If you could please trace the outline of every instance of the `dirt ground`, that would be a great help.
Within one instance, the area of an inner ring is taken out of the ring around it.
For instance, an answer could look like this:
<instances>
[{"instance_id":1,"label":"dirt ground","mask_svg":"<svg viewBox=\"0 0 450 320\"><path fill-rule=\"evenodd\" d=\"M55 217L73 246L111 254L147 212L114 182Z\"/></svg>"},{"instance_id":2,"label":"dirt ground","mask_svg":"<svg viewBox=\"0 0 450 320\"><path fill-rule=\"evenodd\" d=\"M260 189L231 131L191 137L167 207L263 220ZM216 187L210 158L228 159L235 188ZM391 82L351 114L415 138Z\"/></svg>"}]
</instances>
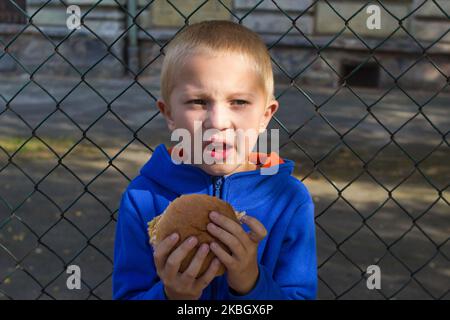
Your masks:
<instances>
[{"instance_id":1,"label":"dirt ground","mask_svg":"<svg viewBox=\"0 0 450 320\"><path fill-rule=\"evenodd\" d=\"M450 120L448 116L449 94L440 94L424 105L421 114L416 115L418 107L434 95L430 92L409 92L419 102L416 104L400 91L356 90L360 99L345 88L335 94L335 89L302 88L319 108L319 115L305 96L294 88L277 88L280 110L269 128L280 128L281 156L296 161L295 175L305 183L314 199L319 270L319 299L406 299L450 298L450 220L448 178L450 174L448 135ZM142 87L129 81L90 81L97 93L84 83L75 88L78 81L43 79L36 80L53 98L41 88L32 83L22 88L27 79L0 79L0 242L0 299L16 298L27 299L110 299L115 220L121 194L142 165L150 158L152 149L161 143L171 144L163 119L157 114L154 99L159 94L156 86L149 82L142 82ZM74 263L82 267L82 290L68 290L65 284L67 275L63 266ZM367 289L365 272L368 265L381 266L381 291ZM13 99L7 110L5 100L11 99L22 87L21 93ZM31 138L33 127L38 138ZM367 115L367 105L373 115ZM58 100L60 110L55 109Z\"/></svg>"}]
</instances>

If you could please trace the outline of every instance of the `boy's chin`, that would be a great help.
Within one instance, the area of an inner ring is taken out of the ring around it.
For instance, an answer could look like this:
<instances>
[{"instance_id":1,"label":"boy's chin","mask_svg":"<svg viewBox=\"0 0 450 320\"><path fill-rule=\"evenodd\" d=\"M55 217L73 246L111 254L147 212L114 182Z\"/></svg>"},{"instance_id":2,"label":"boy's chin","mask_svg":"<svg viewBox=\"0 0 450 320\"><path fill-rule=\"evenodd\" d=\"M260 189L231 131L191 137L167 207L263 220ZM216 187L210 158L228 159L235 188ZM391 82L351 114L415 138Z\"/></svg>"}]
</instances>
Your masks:
<instances>
[{"instance_id":1,"label":"boy's chin","mask_svg":"<svg viewBox=\"0 0 450 320\"><path fill-rule=\"evenodd\" d=\"M217 163L219 164L210 164L212 165L205 164L195 165L210 175L215 176L223 176L238 172L243 170L239 170L245 166L242 164L237 164L235 163L231 164L227 164L225 163L221 164Z\"/></svg>"}]
</instances>

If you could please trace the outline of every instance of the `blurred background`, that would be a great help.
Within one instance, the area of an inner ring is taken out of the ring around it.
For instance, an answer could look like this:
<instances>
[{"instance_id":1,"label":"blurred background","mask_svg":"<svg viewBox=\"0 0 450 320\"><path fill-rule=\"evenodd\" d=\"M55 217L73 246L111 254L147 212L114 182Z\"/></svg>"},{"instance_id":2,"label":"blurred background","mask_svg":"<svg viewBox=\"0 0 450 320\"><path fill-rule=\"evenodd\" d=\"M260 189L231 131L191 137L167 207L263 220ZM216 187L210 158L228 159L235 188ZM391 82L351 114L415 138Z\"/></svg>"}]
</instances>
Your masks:
<instances>
[{"instance_id":1,"label":"blurred background","mask_svg":"<svg viewBox=\"0 0 450 320\"><path fill-rule=\"evenodd\" d=\"M159 143L171 144L165 124L155 105L159 95L159 77L165 46L185 25L204 20L228 20L237 22L257 32L267 44L272 58L279 110L269 127L280 129L280 155L296 162L295 175L305 183L313 197L315 205L319 284L318 299L450 299L450 219L449 200L450 154L448 136L450 125L450 18L450 2L445 0L338 1L250 0L193 1L95 0L0 0L0 299L110 299L114 235L121 194ZM67 265L81 266L82 290L67 290ZM368 290L366 268L377 264L381 271L381 290ZM371 4L379 11L380 29L370 29L366 22L378 11L366 11Z\"/></svg>"}]
</instances>

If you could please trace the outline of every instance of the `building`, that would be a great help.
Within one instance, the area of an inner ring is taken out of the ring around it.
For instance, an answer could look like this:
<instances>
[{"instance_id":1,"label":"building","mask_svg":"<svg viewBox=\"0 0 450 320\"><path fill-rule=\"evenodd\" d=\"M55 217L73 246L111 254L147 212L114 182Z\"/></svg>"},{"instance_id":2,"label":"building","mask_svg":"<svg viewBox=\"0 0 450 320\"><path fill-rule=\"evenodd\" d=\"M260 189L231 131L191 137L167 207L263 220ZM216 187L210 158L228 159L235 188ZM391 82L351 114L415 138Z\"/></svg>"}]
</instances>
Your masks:
<instances>
[{"instance_id":1,"label":"building","mask_svg":"<svg viewBox=\"0 0 450 320\"><path fill-rule=\"evenodd\" d=\"M310 84L335 87L345 81L351 85L386 88L395 84L394 78L398 78L398 84L405 87L435 90L445 87L449 91L448 80L450 72L450 2L445 0L386 0L381 7L376 1L348 0L313 1L285 0L272 1L236 0L209 1L202 6L203 0L194 1L172 0L171 4L163 0L66 0L67 5L78 5L83 17L83 24L80 29L70 30L66 24L71 14L59 0L15 0L16 6L8 2L0 1L0 72L4 74L33 72L58 76L121 77L135 73L141 78L158 76L163 57L161 51L169 39L183 26L185 19L194 22L207 19L225 19L235 21L242 18L242 23L260 34L269 46L274 62L274 70L277 82L289 83L292 79L299 84ZM372 13L366 11L369 4L376 4L380 10L381 28L370 30L366 23ZM135 15L138 27L132 23ZM347 29L345 22L350 18Z\"/></svg>"}]
</instances>

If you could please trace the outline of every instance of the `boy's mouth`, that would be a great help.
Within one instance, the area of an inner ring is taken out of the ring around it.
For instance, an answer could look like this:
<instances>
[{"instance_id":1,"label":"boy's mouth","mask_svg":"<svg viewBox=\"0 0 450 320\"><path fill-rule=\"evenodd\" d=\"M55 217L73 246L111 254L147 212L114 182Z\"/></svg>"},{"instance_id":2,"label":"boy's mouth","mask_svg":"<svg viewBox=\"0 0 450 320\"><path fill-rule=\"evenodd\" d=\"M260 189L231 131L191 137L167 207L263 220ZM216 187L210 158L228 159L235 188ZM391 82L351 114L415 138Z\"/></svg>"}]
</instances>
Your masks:
<instances>
[{"instance_id":1,"label":"boy's mouth","mask_svg":"<svg viewBox=\"0 0 450 320\"><path fill-rule=\"evenodd\" d=\"M204 147L208 149L209 155L213 158L217 160L225 160L233 150L233 146L232 145L225 142L216 141L214 142L210 142Z\"/></svg>"}]
</instances>

